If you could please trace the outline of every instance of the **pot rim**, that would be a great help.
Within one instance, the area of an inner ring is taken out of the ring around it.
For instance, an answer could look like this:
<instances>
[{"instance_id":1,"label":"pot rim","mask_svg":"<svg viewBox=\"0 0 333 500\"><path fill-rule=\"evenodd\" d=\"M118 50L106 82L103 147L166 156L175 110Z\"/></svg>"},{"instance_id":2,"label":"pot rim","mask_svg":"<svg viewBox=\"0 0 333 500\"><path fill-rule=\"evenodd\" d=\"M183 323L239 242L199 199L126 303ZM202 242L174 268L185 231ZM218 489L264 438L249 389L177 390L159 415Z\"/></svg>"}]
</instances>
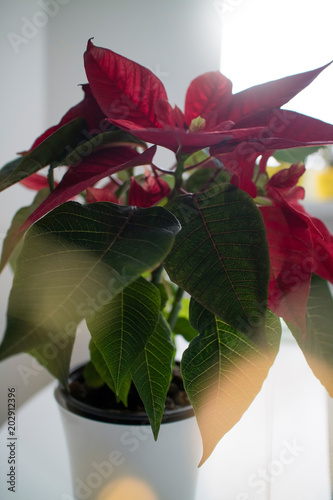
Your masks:
<instances>
[{"instance_id":1,"label":"pot rim","mask_svg":"<svg viewBox=\"0 0 333 500\"><path fill-rule=\"evenodd\" d=\"M123 411L119 410L100 409L82 402L76 399L59 383L54 392L55 399L62 408L81 417L102 422L109 423L129 425L150 425L148 415L144 412L133 412L126 410ZM172 410L165 410L162 419L162 423L169 423L178 421L193 417L194 415L193 407L189 405L184 407L179 407ZM71 371L69 378L69 382L73 381L80 372L86 363L82 363Z\"/></svg>"}]
</instances>

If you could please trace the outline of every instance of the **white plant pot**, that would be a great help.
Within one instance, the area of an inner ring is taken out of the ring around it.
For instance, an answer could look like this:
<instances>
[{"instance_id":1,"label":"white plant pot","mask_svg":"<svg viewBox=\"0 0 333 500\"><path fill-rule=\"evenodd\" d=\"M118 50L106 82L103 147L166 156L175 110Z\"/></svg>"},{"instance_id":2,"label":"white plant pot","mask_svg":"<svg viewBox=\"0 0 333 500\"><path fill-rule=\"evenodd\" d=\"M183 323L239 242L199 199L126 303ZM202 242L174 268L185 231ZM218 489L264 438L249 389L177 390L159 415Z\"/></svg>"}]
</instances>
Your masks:
<instances>
[{"instance_id":1,"label":"white plant pot","mask_svg":"<svg viewBox=\"0 0 333 500\"><path fill-rule=\"evenodd\" d=\"M155 442L146 414L131 413L123 416L121 412L96 409L77 400L58 387L54 393L58 403L68 445L73 484L74 500L194 500L198 470L198 465L201 455L201 439L192 408L188 407L165 412L157 441Z\"/></svg>"}]
</instances>

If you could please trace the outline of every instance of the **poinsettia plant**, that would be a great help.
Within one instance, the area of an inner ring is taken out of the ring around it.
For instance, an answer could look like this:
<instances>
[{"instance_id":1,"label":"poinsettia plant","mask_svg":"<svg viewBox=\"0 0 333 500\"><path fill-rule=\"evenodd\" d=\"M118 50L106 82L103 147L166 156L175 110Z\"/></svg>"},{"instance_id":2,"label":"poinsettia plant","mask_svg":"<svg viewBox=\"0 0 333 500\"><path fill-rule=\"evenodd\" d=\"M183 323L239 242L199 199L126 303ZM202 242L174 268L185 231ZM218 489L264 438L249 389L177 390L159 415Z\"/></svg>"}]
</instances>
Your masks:
<instances>
[{"instance_id":1,"label":"poinsettia plant","mask_svg":"<svg viewBox=\"0 0 333 500\"><path fill-rule=\"evenodd\" d=\"M333 125L280 108L312 82L326 67L259 85L233 95L231 82L218 71L207 72L191 82L186 95L184 112L170 104L163 84L150 70L112 51L95 46L90 39L84 57L88 83L82 86L85 98L65 114L61 121L38 137L30 149L0 170L0 190L19 183L38 192L34 202L16 213L3 245L1 269L12 259L15 275L9 299L7 327L0 349L0 359L28 351L67 387L71 355L78 324L85 319L91 335L89 371L106 383L125 405L130 385L134 384L143 402L156 438L158 433L175 356L175 335L183 335L189 343L180 363L186 391L194 410L203 439L203 461L207 458L223 435L238 421L258 393L278 352L281 334L280 318L287 322L314 373L332 395L333 309L327 282L333 282L333 238L323 223L306 212L301 203L305 192L298 182L305 170L303 160L313 149L333 143ZM286 149L292 152L290 166L269 177L266 169L269 158ZM160 165L155 159L157 147L170 149L174 155L173 166Z\"/></svg>"}]
</instances>

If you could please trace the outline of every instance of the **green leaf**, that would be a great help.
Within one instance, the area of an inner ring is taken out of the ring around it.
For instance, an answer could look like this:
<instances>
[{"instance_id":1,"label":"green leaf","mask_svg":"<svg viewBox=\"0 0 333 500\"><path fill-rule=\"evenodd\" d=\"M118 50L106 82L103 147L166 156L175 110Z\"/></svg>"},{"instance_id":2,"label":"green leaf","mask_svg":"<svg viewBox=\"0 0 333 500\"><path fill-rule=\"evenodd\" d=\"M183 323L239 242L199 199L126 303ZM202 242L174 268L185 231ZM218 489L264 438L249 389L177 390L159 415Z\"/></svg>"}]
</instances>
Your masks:
<instances>
[{"instance_id":1,"label":"green leaf","mask_svg":"<svg viewBox=\"0 0 333 500\"><path fill-rule=\"evenodd\" d=\"M182 298L181 305L175 325L173 329L174 334L183 336L184 339L189 342L199 333L191 325L189 319L189 311L190 299L186 298Z\"/></svg>"},{"instance_id":2,"label":"green leaf","mask_svg":"<svg viewBox=\"0 0 333 500\"><path fill-rule=\"evenodd\" d=\"M22 160L22 156L19 157L9 162L3 166L0 170L0 184L3 178L4 180L6 177L10 177L12 174L17 168L21 162Z\"/></svg>"},{"instance_id":3,"label":"green leaf","mask_svg":"<svg viewBox=\"0 0 333 500\"><path fill-rule=\"evenodd\" d=\"M166 397L171 380L174 355L175 348L171 340L171 330L160 312L158 322L144 349L137 358L131 369L132 378L138 392L144 404L153 432L156 441L158 434L164 410Z\"/></svg>"},{"instance_id":4,"label":"green leaf","mask_svg":"<svg viewBox=\"0 0 333 500\"><path fill-rule=\"evenodd\" d=\"M175 326L173 330L173 334L180 335L188 342L192 341L198 334L198 332L193 328L192 327L188 319L183 317L178 317Z\"/></svg>"},{"instance_id":5,"label":"green leaf","mask_svg":"<svg viewBox=\"0 0 333 500\"><path fill-rule=\"evenodd\" d=\"M196 195L186 195L174 199L167 206L180 222L182 227L176 238L173 248L166 260L166 269L171 279L200 303L227 323L250 336L256 336L266 310L269 278L269 255L265 227L259 210L249 195L231 184L223 190L216 189Z\"/></svg>"},{"instance_id":6,"label":"green leaf","mask_svg":"<svg viewBox=\"0 0 333 500\"><path fill-rule=\"evenodd\" d=\"M117 146L125 146L134 147L139 146L146 148L146 143L121 130L106 132L94 136L91 140L81 143L62 160L60 161L59 166L70 166L80 161L90 154L96 149L101 147L110 146L116 147Z\"/></svg>"},{"instance_id":7,"label":"green leaf","mask_svg":"<svg viewBox=\"0 0 333 500\"><path fill-rule=\"evenodd\" d=\"M193 166L199 163L200 163L210 157L209 156L205 151L204 153L203 149L192 154L188 157L186 158L184 164L186 169L187 168Z\"/></svg>"},{"instance_id":8,"label":"green leaf","mask_svg":"<svg viewBox=\"0 0 333 500\"><path fill-rule=\"evenodd\" d=\"M179 317L185 318L189 318L189 314L190 298L184 297L183 297L181 301L181 304L178 316Z\"/></svg>"},{"instance_id":9,"label":"green leaf","mask_svg":"<svg viewBox=\"0 0 333 500\"><path fill-rule=\"evenodd\" d=\"M173 244L175 236L179 229L178 222L171 213L161 207L152 207L145 209L134 207L123 207L109 203L96 203L84 206L74 202L68 202L55 209L37 222L27 231L22 250L18 259L16 272L9 300L7 326L4 338L0 348L0 359L24 351L29 351L49 341L49 337L72 336L79 322L100 309L143 273L156 267L164 260ZM63 368L63 379L65 383L69 365ZM48 359L48 369L52 372L51 364L57 360Z\"/></svg>"},{"instance_id":10,"label":"green leaf","mask_svg":"<svg viewBox=\"0 0 333 500\"><path fill-rule=\"evenodd\" d=\"M84 368L83 375L86 382L89 387L94 388L99 388L103 386L105 382L96 369L94 365L90 360L85 366Z\"/></svg>"},{"instance_id":11,"label":"green leaf","mask_svg":"<svg viewBox=\"0 0 333 500\"><path fill-rule=\"evenodd\" d=\"M311 281L311 287L309 297L307 304L306 316L307 334L305 338L300 334L298 329L289 322L287 324L301 349L307 362L314 374L324 386L332 398L333 396L333 337L332 333L333 317L333 299L328 285L326 281L313 273Z\"/></svg>"},{"instance_id":12,"label":"green leaf","mask_svg":"<svg viewBox=\"0 0 333 500\"><path fill-rule=\"evenodd\" d=\"M290 163L292 164L305 161L306 157L318 151L322 146L318 147L305 147L288 149L276 151L272 154L277 161L282 162Z\"/></svg>"},{"instance_id":13,"label":"green leaf","mask_svg":"<svg viewBox=\"0 0 333 500\"><path fill-rule=\"evenodd\" d=\"M55 161L59 161L65 152L76 146L81 136L81 133L85 126L85 121L81 118L76 118L60 128L54 133L48 137L40 144L19 161L15 160L9 164L5 165L0 171L0 191L1 191L29 176Z\"/></svg>"},{"instance_id":14,"label":"green leaf","mask_svg":"<svg viewBox=\"0 0 333 500\"><path fill-rule=\"evenodd\" d=\"M102 379L114 393L116 393L113 379L106 363L103 356L93 341L92 339L89 344L90 355L92 363L99 375ZM127 407L128 403L128 396L131 385L132 379L130 372L128 372L125 377L122 384L118 395L118 399Z\"/></svg>"},{"instance_id":15,"label":"green leaf","mask_svg":"<svg viewBox=\"0 0 333 500\"><path fill-rule=\"evenodd\" d=\"M267 348L260 348L245 335L237 331L219 319L196 302L192 301L190 311L192 326L196 326L200 334L192 341L183 355L181 366L185 389L193 406L203 440L203 455L200 465L208 458L221 438L236 424L252 402L260 390L278 351L281 333L280 320L268 310L265 334L267 338Z\"/></svg>"},{"instance_id":16,"label":"green leaf","mask_svg":"<svg viewBox=\"0 0 333 500\"><path fill-rule=\"evenodd\" d=\"M194 193L205 189L210 182L214 182L216 184L224 184L229 183L231 176L227 171L221 170L217 172L216 168L205 168L196 170L190 175L185 184L185 188L188 192L192 192Z\"/></svg>"},{"instance_id":17,"label":"green leaf","mask_svg":"<svg viewBox=\"0 0 333 500\"><path fill-rule=\"evenodd\" d=\"M1 259L0 266L0 272L2 271L9 259L12 253L21 241L24 235L24 231L17 235L19 229L25 221L44 200L48 196L50 192L48 188L44 188L38 192L31 205L21 208L14 216L10 228L9 228L5 239L3 243Z\"/></svg>"},{"instance_id":18,"label":"green leaf","mask_svg":"<svg viewBox=\"0 0 333 500\"><path fill-rule=\"evenodd\" d=\"M160 308L160 295L158 289L153 285L142 278L140 278L126 287L119 293L106 305L87 319L87 325L95 344L103 356L114 382L116 395L118 395L124 379L136 359L143 350L149 338L154 331L158 320Z\"/></svg>"}]
</instances>

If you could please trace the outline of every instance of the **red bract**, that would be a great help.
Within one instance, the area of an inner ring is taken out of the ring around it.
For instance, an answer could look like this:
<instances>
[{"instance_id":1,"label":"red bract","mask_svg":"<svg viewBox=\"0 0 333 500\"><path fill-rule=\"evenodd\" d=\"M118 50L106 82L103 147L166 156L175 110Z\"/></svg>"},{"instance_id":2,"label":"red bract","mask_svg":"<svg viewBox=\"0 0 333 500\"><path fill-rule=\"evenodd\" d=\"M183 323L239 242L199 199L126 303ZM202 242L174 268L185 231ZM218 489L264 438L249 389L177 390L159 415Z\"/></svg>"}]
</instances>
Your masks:
<instances>
[{"instance_id":1,"label":"red bract","mask_svg":"<svg viewBox=\"0 0 333 500\"><path fill-rule=\"evenodd\" d=\"M112 51L94 46L90 40L84 57L87 76L93 93L100 107L112 123L134 135L144 141L163 146L176 152L192 152L219 143L228 141L233 138L239 140L259 132L259 128L229 131L234 124L226 119L212 130L211 124L206 130L206 118L196 124L192 119L189 123L178 107L172 108L167 99L166 92L162 83L150 70ZM206 96L205 103L208 110L213 106L212 98L216 94L212 91ZM208 73L204 78L209 83L211 77ZM214 73L217 87L219 86L217 73ZM188 103L187 110L188 116L192 115Z\"/></svg>"},{"instance_id":2,"label":"red bract","mask_svg":"<svg viewBox=\"0 0 333 500\"><path fill-rule=\"evenodd\" d=\"M224 166L229 172L233 174L231 179L231 183L235 185L244 191L246 191L251 197L255 198L257 195L257 188L253 180L256 161L258 155L254 156L251 155L248 157L241 154L236 151L234 154L221 155L220 158Z\"/></svg>"},{"instance_id":3,"label":"red bract","mask_svg":"<svg viewBox=\"0 0 333 500\"><path fill-rule=\"evenodd\" d=\"M292 165L288 168L281 170L272 176L268 183L268 187L274 187L278 189L283 190L287 192L290 191L290 188L294 188L297 184L300 178L305 172L305 167L303 163L297 163Z\"/></svg>"},{"instance_id":4,"label":"red bract","mask_svg":"<svg viewBox=\"0 0 333 500\"><path fill-rule=\"evenodd\" d=\"M311 264L313 256L313 243L310 230L306 223L298 216L284 207L274 204L269 207L261 207L261 211L265 224L269 249L271 272L269 288L269 298L268 307L285 320L291 322L298 327L302 334L306 335L306 306L309 295L312 269Z\"/></svg>"},{"instance_id":5,"label":"red bract","mask_svg":"<svg viewBox=\"0 0 333 500\"><path fill-rule=\"evenodd\" d=\"M233 151L240 144L248 142L255 152L263 152L268 149L278 149L308 145L333 143L333 126L294 113L278 110L283 105L313 81L327 65L315 70L291 76L256 86L236 94L232 94L232 83L218 71L205 73L192 81L187 92L185 103L185 116L177 107L172 108L167 99L166 92L162 83L152 72L140 65L110 50L94 46L90 40L84 57L86 71L92 92L102 110L112 123L134 135L144 141L163 146L176 152L191 152L211 146L211 155L221 154ZM317 124L321 128L314 135L311 127Z\"/></svg>"},{"instance_id":6,"label":"red bract","mask_svg":"<svg viewBox=\"0 0 333 500\"><path fill-rule=\"evenodd\" d=\"M107 184L107 186L100 188L90 187L86 189L86 200L87 204L97 202L110 202L118 204L119 202L117 198L112 189L110 189Z\"/></svg>"},{"instance_id":7,"label":"red bract","mask_svg":"<svg viewBox=\"0 0 333 500\"><path fill-rule=\"evenodd\" d=\"M71 199L82 192L88 187L92 186L102 179L123 170L137 166L151 163L156 150L156 146L146 150L141 154L130 148L118 147L120 148L113 148L111 156L109 148L94 151L89 157L70 167L58 185L33 213L32 213L21 227L19 232L25 230L34 222L53 209Z\"/></svg>"},{"instance_id":8,"label":"red bract","mask_svg":"<svg viewBox=\"0 0 333 500\"><path fill-rule=\"evenodd\" d=\"M303 164L296 164L275 174L269 181L267 185L267 196L272 200L272 206L260 208L266 228L271 266L271 274L269 290L269 307L284 319L291 322L298 327L304 336L306 335L306 307L310 289L311 276L312 272L327 280L333 282L333 238L324 224L319 220L310 216L298 202L304 197L304 189L296 184L306 169Z\"/></svg>"},{"instance_id":9,"label":"red bract","mask_svg":"<svg viewBox=\"0 0 333 500\"><path fill-rule=\"evenodd\" d=\"M188 89L185 102L185 115L186 123L190 123L199 116L206 120L206 125L205 129L212 130L216 129L221 123L225 123L228 120L226 111L231 101L232 95L232 82L219 72L214 72L209 72L194 79ZM234 120L230 119L229 123L233 126Z\"/></svg>"},{"instance_id":10,"label":"red bract","mask_svg":"<svg viewBox=\"0 0 333 500\"><path fill-rule=\"evenodd\" d=\"M293 164L289 169L284 169L273 176L269 181L266 188L267 190L267 196L273 200L282 207L286 208L288 212L295 214L316 232L319 231L313 223L311 218L303 209L301 205L299 205L298 200L303 199L305 195L305 191L303 187L296 185L299 179L305 171L304 165L300 164Z\"/></svg>"},{"instance_id":11,"label":"red bract","mask_svg":"<svg viewBox=\"0 0 333 500\"><path fill-rule=\"evenodd\" d=\"M161 99L167 99L166 92L162 83L150 70L126 58L112 52L108 50L93 46L92 42L89 39L87 51L84 56L86 69L94 86L93 94L98 96L98 102L107 117L111 117L115 120L128 120L142 127L161 127L156 114L155 102ZM115 57L110 57L112 53Z\"/></svg>"},{"instance_id":12,"label":"red bract","mask_svg":"<svg viewBox=\"0 0 333 500\"><path fill-rule=\"evenodd\" d=\"M48 181L46 177L39 174L35 173L24 179L20 181L22 185L23 185L29 189L36 190L38 191L46 187L50 187Z\"/></svg>"},{"instance_id":13,"label":"red bract","mask_svg":"<svg viewBox=\"0 0 333 500\"><path fill-rule=\"evenodd\" d=\"M145 208L149 207L157 203L169 194L171 190L167 182L160 178L155 174L153 177L150 172L146 172L144 183L142 186L132 176L128 202L129 205L137 206Z\"/></svg>"},{"instance_id":14,"label":"red bract","mask_svg":"<svg viewBox=\"0 0 333 500\"><path fill-rule=\"evenodd\" d=\"M313 253L311 261L308 263L308 267L313 270L311 271L324 279L333 283L333 237L323 222L307 213L302 206L298 205L298 211L302 213L310 223L308 224L313 244Z\"/></svg>"},{"instance_id":15,"label":"red bract","mask_svg":"<svg viewBox=\"0 0 333 500\"><path fill-rule=\"evenodd\" d=\"M310 216L299 204L289 205L278 205L275 201L271 207L260 207L267 233L271 266L271 273L269 289L269 307L278 315L297 326L304 336L306 335L306 307L310 289L311 276L313 272L327 281L333 282L333 237L323 223L319 220Z\"/></svg>"}]
</instances>

